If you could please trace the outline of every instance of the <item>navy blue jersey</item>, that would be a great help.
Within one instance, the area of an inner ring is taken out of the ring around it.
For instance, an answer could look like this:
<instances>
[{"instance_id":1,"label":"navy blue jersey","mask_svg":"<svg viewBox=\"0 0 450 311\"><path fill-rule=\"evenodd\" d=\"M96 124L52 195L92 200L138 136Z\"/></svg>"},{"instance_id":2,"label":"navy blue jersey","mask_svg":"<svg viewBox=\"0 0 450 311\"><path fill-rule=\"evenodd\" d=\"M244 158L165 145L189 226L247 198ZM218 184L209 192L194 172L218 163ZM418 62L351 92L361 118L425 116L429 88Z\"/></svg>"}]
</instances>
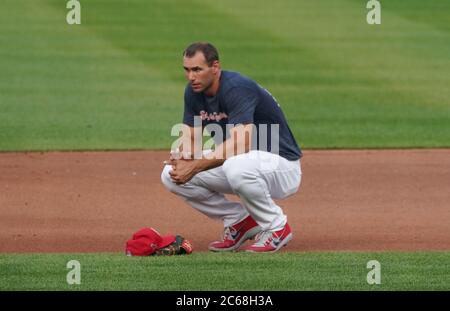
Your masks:
<instances>
[{"instance_id":1,"label":"navy blue jersey","mask_svg":"<svg viewBox=\"0 0 450 311\"><path fill-rule=\"evenodd\" d=\"M256 149L271 152L276 152L281 156L289 160L297 160L303 155L288 125L285 117L279 105L271 94L266 90L250 79L236 72L222 71L220 79L219 89L217 93L214 97L208 97L203 92L199 93L194 93L189 83L186 88L184 98L185 103L183 123L192 127L194 126L194 117L197 116L201 117L203 127L213 124L220 125L224 134L221 140L226 140L229 136L229 131L227 131L227 125L245 124L255 124L258 138ZM273 146L276 142L271 135L271 129L277 127L272 125L278 125L279 129L278 142L278 149ZM267 142L261 143L260 138L267 136ZM268 134L261 136L259 132Z\"/></svg>"}]
</instances>

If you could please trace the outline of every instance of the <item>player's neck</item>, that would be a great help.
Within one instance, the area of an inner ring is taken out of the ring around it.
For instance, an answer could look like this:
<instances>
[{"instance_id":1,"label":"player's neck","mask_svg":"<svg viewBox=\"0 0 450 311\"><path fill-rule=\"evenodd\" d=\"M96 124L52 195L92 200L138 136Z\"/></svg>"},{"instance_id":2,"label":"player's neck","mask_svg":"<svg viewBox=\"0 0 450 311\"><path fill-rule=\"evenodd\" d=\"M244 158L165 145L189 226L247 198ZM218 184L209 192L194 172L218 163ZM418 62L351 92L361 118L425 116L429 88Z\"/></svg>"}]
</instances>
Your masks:
<instances>
[{"instance_id":1,"label":"player's neck","mask_svg":"<svg viewBox=\"0 0 450 311\"><path fill-rule=\"evenodd\" d=\"M204 94L209 97L213 97L214 96L218 93L220 84L221 71L219 71L216 77L210 87L204 91Z\"/></svg>"}]
</instances>

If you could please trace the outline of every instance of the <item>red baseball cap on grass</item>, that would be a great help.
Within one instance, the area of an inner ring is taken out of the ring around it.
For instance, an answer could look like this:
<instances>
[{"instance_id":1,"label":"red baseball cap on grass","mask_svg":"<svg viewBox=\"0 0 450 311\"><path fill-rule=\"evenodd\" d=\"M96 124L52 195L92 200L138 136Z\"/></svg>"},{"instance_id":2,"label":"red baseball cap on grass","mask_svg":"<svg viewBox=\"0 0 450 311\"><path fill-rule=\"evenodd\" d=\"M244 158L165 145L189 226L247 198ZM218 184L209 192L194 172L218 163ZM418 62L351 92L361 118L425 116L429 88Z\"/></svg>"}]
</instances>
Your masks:
<instances>
[{"instance_id":1,"label":"red baseball cap on grass","mask_svg":"<svg viewBox=\"0 0 450 311\"><path fill-rule=\"evenodd\" d=\"M161 248L165 247L173 243L176 237L174 235L162 236L153 228L143 228L138 231L134 233L132 239L128 240L126 244L126 255L131 256L148 256L152 254L157 250Z\"/></svg>"}]
</instances>

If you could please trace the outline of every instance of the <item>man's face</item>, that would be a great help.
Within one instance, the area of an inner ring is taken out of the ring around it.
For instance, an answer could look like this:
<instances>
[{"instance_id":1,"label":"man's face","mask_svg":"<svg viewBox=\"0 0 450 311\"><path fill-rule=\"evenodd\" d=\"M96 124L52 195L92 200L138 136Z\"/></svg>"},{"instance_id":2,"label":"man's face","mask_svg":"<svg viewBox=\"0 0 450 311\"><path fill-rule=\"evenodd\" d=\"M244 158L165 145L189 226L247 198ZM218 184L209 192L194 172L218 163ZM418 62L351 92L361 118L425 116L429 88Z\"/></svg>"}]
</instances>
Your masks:
<instances>
[{"instance_id":1,"label":"man's face","mask_svg":"<svg viewBox=\"0 0 450 311\"><path fill-rule=\"evenodd\" d=\"M198 52L192 57L183 57L183 65L185 72L186 78L190 83L194 92L198 93L209 89L213 83L214 79L218 72L219 66L218 61L214 62L211 67L209 67L204 56L202 52Z\"/></svg>"}]
</instances>

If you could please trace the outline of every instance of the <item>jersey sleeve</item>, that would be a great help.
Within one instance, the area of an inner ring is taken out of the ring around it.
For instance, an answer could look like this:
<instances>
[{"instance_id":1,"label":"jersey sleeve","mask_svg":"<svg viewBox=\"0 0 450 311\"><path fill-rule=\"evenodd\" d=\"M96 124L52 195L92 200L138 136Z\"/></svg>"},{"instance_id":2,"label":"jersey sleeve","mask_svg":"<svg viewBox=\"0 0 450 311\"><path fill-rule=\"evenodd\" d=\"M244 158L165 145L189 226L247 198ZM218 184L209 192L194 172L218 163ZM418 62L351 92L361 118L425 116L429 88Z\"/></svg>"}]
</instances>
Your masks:
<instances>
[{"instance_id":1,"label":"jersey sleeve","mask_svg":"<svg viewBox=\"0 0 450 311\"><path fill-rule=\"evenodd\" d=\"M259 99L258 93L253 90L249 88L243 87L233 87L227 95L226 102L228 118L228 123L233 124L246 124L254 122L254 113L258 103Z\"/></svg>"},{"instance_id":2,"label":"jersey sleeve","mask_svg":"<svg viewBox=\"0 0 450 311\"><path fill-rule=\"evenodd\" d=\"M194 118L195 114L194 107L194 100L192 95L188 88L189 87L186 87L184 97L184 108L183 123L191 127L194 127Z\"/></svg>"}]
</instances>

